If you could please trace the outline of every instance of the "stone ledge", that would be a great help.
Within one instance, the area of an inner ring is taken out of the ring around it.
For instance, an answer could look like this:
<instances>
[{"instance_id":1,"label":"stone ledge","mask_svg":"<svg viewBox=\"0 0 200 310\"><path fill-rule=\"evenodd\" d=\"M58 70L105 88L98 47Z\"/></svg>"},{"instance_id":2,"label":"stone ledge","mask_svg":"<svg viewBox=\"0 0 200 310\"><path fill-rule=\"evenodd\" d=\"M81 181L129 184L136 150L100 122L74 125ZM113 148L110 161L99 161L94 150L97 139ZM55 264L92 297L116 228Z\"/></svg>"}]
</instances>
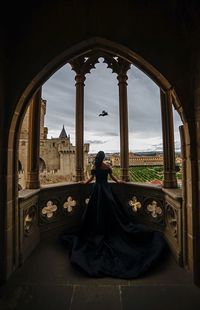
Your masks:
<instances>
[{"instance_id":1,"label":"stone ledge","mask_svg":"<svg viewBox=\"0 0 200 310\"><path fill-rule=\"evenodd\" d=\"M151 189L162 190L162 185L157 185L148 183L136 182L127 182L126 184L138 187L141 187Z\"/></svg>"},{"instance_id":2,"label":"stone ledge","mask_svg":"<svg viewBox=\"0 0 200 310\"><path fill-rule=\"evenodd\" d=\"M40 189L41 191L44 190L51 188L55 188L69 186L75 186L80 185L80 183L74 182L57 182L59 183L55 183L42 185Z\"/></svg>"},{"instance_id":3,"label":"stone ledge","mask_svg":"<svg viewBox=\"0 0 200 310\"><path fill-rule=\"evenodd\" d=\"M19 192L19 200L24 200L31 197L40 192L40 189L25 189L20 191Z\"/></svg>"},{"instance_id":4,"label":"stone ledge","mask_svg":"<svg viewBox=\"0 0 200 310\"><path fill-rule=\"evenodd\" d=\"M182 190L179 188L170 188L172 189L168 188L162 188L162 191L166 194L170 196L172 198L176 200L182 200Z\"/></svg>"}]
</instances>

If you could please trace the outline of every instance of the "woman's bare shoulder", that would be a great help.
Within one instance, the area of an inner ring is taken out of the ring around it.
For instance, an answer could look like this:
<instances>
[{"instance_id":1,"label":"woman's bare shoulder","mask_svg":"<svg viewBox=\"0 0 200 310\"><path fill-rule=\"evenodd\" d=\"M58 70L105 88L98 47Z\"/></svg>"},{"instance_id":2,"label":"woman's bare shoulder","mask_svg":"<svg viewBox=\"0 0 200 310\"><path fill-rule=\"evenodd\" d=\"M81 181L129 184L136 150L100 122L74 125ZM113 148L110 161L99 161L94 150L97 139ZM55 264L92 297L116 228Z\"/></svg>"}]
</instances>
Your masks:
<instances>
[{"instance_id":1,"label":"woman's bare shoulder","mask_svg":"<svg viewBox=\"0 0 200 310\"><path fill-rule=\"evenodd\" d=\"M103 163L103 168L106 169L111 169L111 166L107 163Z\"/></svg>"}]
</instances>

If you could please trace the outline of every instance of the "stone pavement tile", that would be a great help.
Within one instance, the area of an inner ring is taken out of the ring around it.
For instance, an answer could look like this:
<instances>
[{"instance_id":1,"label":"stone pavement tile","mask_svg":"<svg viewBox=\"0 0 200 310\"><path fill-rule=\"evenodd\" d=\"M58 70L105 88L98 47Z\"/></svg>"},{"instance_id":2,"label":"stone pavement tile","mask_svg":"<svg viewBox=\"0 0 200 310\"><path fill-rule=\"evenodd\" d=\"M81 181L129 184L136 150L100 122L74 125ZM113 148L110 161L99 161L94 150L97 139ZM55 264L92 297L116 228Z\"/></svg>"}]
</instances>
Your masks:
<instances>
[{"instance_id":1,"label":"stone pavement tile","mask_svg":"<svg viewBox=\"0 0 200 310\"><path fill-rule=\"evenodd\" d=\"M35 285L31 286L30 285L18 286L6 286L0 289L0 310L42 310L46 309L51 310L64 310L69 309L73 290L73 286L57 286L49 284L50 285L40 286Z\"/></svg>"},{"instance_id":2,"label":"stone pavement tile","mask_svg":"<svg viewBox=\"0 0 200 310\"><path fill-rule=\"evenodd\" d=\"M191 284L190 286L155 286L121 287L122 310L132 310L134 309L141 310L200 310L200 288L197 287Z\"/></svg>"},{"instance_id":3,"label":"stone pavement tile","mask_svg":"<svg viewBox=\"0 0 200 310\"><path fill-rule=\"evenodd\" d=\"M166 260L157 267L151 270L142 276L140 278L131 280L130 283L131 286L140 285L187 285L193 282L191 273L188 272L179 266L174 259L174 258L169 256Z\"/></svg>"},{"instance_id":4,"label":"stone pavement tile","mask_svg":"<svg viewBox=\"0 0 200 310\"><path fill-rule=\"evenodd\" d=\"M113 285L111 284L118 285L128 285L130 281L123 279L114 279L109 277L93 278L84 273L81 272L71 265L68 255L68 251L63 244L58 245L57 243L57 251L59 251L61 258L59 258L59 264L53 268L56 268L58 272L57 271L57 275L62 274L62 278L63 284L68 284L77 285L81 284L82 286L83 284L90 285L94 285L98 279L98 285Z\"/></svg>"},{"instance_id":5,"label":"stone pavement tile","mask_svg":"<svg viewBox=\"0 0 200 310\"><path fill-rule=\"evenodd\" d=\"M70 310L99 310L106 309L121 310L119 287L120 286L113 286L109 285L101 286L98 285L94 286L89 286L83 285L85 286L74 286L74 289L72 301Z\"/></svg>"},{"instance_id":6,"label":"stone pavement tile","mask_svg":"<svg viewBox=\"0 0 200 310\"><path fill-rule=\"evenodd\" d=\"M51 288L52 293L49 295L53 296L54 286L56 293L58 290L58 296L61 294L60 299L62 301L64 297L63 289L74 285L75 289L73 292L73 296L75 297L73 305L74 309L78 309L78 296L86 295L91 298L99 300L97 304L101 305L104 300L108 305L110 298L115 295L116 287L122 287L122 292L128 294L127 286L131 286L131 288L138 288L139 293L143 291L143 287L146 287L145 292L149 290L153 294L155 288L161 289L160 286L175 286L180 285L188 287L192 281L188 273L178 266L172 258L166 256L162 263L153 270L149 272L142 277L132 280L116 279L107 277L103 278L91 278L84 274L73 268L69 261L67 248L60 243L55 235L53 238L42 240L41 242L31 255L25 262L22 267L15 272L9 280L7 284L11 291L11 301L14 303L20 301L21 295L25 294L25 300L31 300L31 296L37 296L36 300L41 300L40 293L40 288L43 288L44 293L48 296L48 292ZM111 295L106 295L110 289ZM23 290L28 290L26 295ZM30 307L26 309L31 309L32 306L30 302ZM2 302L5 304L5 297ZM46 300L42 299L45 305ZM50 302L50 308L53 303ZM16 308L7 308L11 310ZM87 294L91 291L91 295ZM97 285L99 289L97 292ZM59 293L59 286L61 292ZM118 307L118 301L116 307ZM36 310L40 309L36 307ZM23 302L22 305L25 307Z\"/></svg>"},{"instance_id":7,"label":"stone pavement tile","mask_svg":"<svg viewBox=\"0 0 200 310\"><path fill-rule=\"evenodd\" d=\"M68 257L61 247L52 240L52 242L41 242L39 245L27 259L24 263L12 276L9 281L16 284L46 284L54 282L56 284L65 284L60 280L66 278L68 270Z\"/></svg>"},{"instance_id":8,"label":"stone pavement tile","mask_svg":"<svg viewBox=\"0 0 200 310\"><path fill-rule=\"evenodd\" d=\"M115 279L107 277L101 278L94 278L90 277L76 269L71 265L68 257L68 253L67 249L60 244L53 241L51 243L47 242L41 243L38 247L32 254L25 262L22 267L17 270L12 276L9 281L13 284L30 285L45 285L52 282L56 285L77 285L81 284L92 285L96 284L97 279L100 285L109 284L120 285L128 285L130 281L122 279Z\"/></svg>"}]
</instances>

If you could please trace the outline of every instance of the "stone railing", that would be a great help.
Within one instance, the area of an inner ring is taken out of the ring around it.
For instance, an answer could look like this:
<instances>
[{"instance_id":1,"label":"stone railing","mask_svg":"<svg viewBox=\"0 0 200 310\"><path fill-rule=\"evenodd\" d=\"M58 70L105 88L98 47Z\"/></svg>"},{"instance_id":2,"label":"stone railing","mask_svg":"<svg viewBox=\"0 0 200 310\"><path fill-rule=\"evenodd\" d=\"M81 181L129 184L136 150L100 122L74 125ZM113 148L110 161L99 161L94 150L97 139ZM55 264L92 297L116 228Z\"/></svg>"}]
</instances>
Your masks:
<instances>
[{"instance_id":1,"label":"stone railing","mask_svg":"<svg viewBox=\"0 0 200 310\"><path fill-rule=\"evenodd\" d=\"M20 229L19 242L19 259L21 265L40 241L40 229L38 223L38 213L39 207L38 205L40 190L21 190L19 196L19 225Z\"/></svg>"},{"instance_id":2,"label":"stone railing","mask_svg":"<svg viewBox=\"0 0 200 310\"><path fill-rule=\"evenodd\" d=\"M70 231L77 228L80 223L81 216L90 198L93 184L85 185L75 183L67 184L57 184L47 185L38 190L28 190L20 191L19 199L20 211L20 248L21 262L23 262L33 249L39 242L40 238L49 233L58 233L62 231ZM122 184L110 183L113 191L122 204L127 214L133 222L146 224L151 229L159 230L164 234L170 248L178 263L182 264L182 245L184 237L182 231L182 205L181 192L179 189L167 190L152 185L136 184L132 183Z\"/></svg>"},{"instance_id":3,"label":"stone railing","mask_svg":"<svg viewBox=\"0 0 200 310\"><path fill-rule=\"evenodd\" d=\"M184 216L183 208L182 203L182 191L179 189L162 189L165 194L165 224L164 233L169 245L176 259L180 265L182 265L184 259L183 255L185 255L183 246L185 238L187 237L183 234L185 234L185 230L183 226Z\"/></svg>"}]
</instances>

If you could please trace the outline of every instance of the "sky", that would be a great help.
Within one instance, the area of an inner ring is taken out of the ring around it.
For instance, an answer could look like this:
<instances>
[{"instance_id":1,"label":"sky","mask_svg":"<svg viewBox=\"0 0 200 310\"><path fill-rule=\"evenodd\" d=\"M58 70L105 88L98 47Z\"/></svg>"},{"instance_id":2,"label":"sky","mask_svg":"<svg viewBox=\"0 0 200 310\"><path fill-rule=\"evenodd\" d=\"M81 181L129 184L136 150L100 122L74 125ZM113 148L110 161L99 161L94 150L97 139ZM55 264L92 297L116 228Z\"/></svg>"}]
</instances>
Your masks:
<instances>
[{"instance_id":1,"label":"sky","mask_svg":"<svg viewBox=\"0 0 200 310\"><path fill-rule=\"evenodd\" d=\"M92 69L90 74L86 74L84 92L84 142L90 144L90 153L95 153L101 150L108 152L119 152L120 148L118 82L117 75L107 68L107 65L103 63L103 59L99 59L100 63L96 65L96 69ZM128 84L127 88L128 102L129 150L134 152L141 151L162 151L162 134L161 121L160 98L159 88L149 77L136 67L132 65L128 73ZM66 132L70 135L71 143L75 144L75 91L75 72L71 70L70 64L67 64L51 76L42 87L42 98L47 100L47 104L45 122L45 126L48 127L48 138L60 136L59 135L64 124ZM180 139L178 127L182 124L178 114L174 109L174 122L175 150L180 151ZM108 116L102 117L98 115L104 110L108 111Z\"/></svg>"}]
</instances>

